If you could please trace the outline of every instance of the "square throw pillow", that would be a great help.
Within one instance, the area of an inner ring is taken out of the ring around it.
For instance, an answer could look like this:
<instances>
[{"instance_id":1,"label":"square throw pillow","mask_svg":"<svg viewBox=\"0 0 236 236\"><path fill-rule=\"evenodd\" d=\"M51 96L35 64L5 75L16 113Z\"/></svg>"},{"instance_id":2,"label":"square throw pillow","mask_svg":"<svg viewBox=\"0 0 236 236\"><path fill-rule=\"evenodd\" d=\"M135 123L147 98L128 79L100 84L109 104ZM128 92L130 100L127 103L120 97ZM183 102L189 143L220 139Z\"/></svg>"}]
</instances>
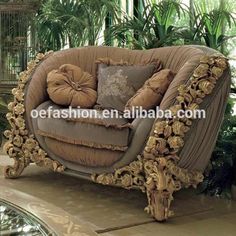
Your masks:
<instances>
[{"instance_id":1,"label":"square throw pillow","mask_svg":"<svg viewBox=\"0 0 236 236\"><path fill-rule=\"evenodd\" d=\"M114 62L109 59L99 59L97 62L98 66L97 70L98 84L98 96L97 103L100 107L110 109L115 109L119 111L123 112L126 104L129 99L134 96L138 89L142 87L146 80L148 79L155 73L161 69L161 62L157 59L154 61L149 62L149 64L144 63L139 65L130 65L126 62Z\"/></svg>"},{"instance_id":2,"label":"square throw pillow","mask_svg":"<svg viewBox=\"0 0 236 236\"><path fill-rule=\"evenodd\" d=\"M147 110L151 109L159 105L164 95L173 79L175 75L171 70L167 69L164 69L154 74L151 78L146 81L142 88L139 89L134 96L130 98L125 106L125 110L130 110L135 109L139 107L142 107L142 109Z\"/></svg>"}]
</instances>

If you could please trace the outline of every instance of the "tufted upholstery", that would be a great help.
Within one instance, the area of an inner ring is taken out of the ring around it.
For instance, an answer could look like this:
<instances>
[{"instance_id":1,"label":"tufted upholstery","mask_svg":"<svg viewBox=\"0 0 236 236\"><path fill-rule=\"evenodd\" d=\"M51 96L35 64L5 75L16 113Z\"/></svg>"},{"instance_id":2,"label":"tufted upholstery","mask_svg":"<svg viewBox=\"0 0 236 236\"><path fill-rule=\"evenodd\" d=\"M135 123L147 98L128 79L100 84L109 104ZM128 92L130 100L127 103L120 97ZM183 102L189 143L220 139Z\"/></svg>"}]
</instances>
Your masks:
<instances>
[{"instance_id":1,"label":"tufted upholstery","mask_svg":"<svg viewBox=\"0 0 236 236\"><path fill-rule=\"evenodd\" d=\"M96 86L96 82L95 78L88 73L83 71L80 67L68 64L64 64L57 70L53 70L48 74L47 79L47 91L51 100L55 103L61 105L75 107L88 108L93 107L96 101L97 97Z\"/></svg>"}]
</instances>

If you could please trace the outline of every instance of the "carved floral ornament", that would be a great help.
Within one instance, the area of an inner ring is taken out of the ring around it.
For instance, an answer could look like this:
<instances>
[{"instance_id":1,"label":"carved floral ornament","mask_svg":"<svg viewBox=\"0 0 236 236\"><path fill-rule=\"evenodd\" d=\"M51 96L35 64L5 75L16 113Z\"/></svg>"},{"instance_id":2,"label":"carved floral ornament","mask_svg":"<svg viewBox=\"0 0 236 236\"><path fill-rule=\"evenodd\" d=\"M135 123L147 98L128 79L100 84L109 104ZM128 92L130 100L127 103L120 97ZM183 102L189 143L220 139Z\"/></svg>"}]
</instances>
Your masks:
<instances>
[{"instance_id":1,"label":"carved floral ornament","mask_svg":"<svg viewBox=\"0 0 236 236\"><path fill-rule=\"evenodd\" d=\"M203 178L202 172L194 171L189 171L177 166L179 158L177 154L184 145L184 139L185 133L189 131L193 120L185 118L173 118L165 120L158 120L154 125L154 130L148 140L145 148L143 154L139 156L137 160L122 168L117 170L113 173L107 174L93 175L92 179L96 182L106 185L117 185L128 189L133 188L138 188L147 193L148 201L148 206L144 209L159 221L165 220L174 213L170 209L170 204L173 199L173 193L183 187L196 187L198 183L202 182ZM224 71L228 66L227 59L222 56L214 55L212 56L205 56L200 59L200 63L194 71L192 76L187 84L181 85L178 90L178 94L175 104L169 108L175 116L180 109L187 110L193 110L198 109L205 96L212 93L217 81L222 75Z\"/></svg>"},{"instance_id":2,"label":"carved floral ornament","mask_svg":"<svg viewBox=\"0 0 236 236\"><path fill-rule=\"evenodd\" d=\"M91 176L92 180L98 183L106 185L116 185L127 189L138 188L147 193L148 201L148 206L144 209L158 220L164 220L174 213L169 210L171 201L173 200L172 193L183 187L195 186L203 180L203 175L199 172L195 171L191 171L181 168L177 165L179 158L177 154L184 145L184 137L186 132L188 132L192 124L192 120L185 118L170 118L172 119L158 120L154 125L154 131L150 136L143 152L137 159L126 166L116 170L114 173L94 174ZM40 146L33 135L30 134L26 128L24 117L25 110L24 103L24 88L34 70L40 61L47 57L51 52L44 54L38 54L35 60L29 62L27 70L20 74L19 79L18 87L13 89L14 101L8 105L9 111L7 117L12 129L4 132L9 141L5 144L4 148L7 153L15 162L13 166L6 167L5 172L5 176L9 178L14 178L18 177L29 163L33 162L40 166L49 168L57 172L63 172L65 167L58 162L51 159L47 154ZM181 109L188 110L193 110L198 109L204 98L206 96L212 92L218 79L221 77L224 71L228 66L227 59L222 56L216 55L211 56L205 56L200 59L200 63L194 71L188 83L180 86L178 90L178 95L175 103L170 109L174 115Z\"/></svg>"},{"instance_id":3,"label":"carved floral ornament","mask_svg":"<svg viewBox=\"0 0 236 236\"><path fill-rule=\"evenodd\" d=\"M24 91L26 83L29 81L31 75L38 64L46 57L52 52L50 51L45 54L39 53L36 57L36 59L28 63L27 70L20 73L19 78L18 86L11 91L14 96L14 102L9 103L8 107L9 111L6 116L9 123L11 127L11 130L6 130L4 133L8 141L4 146L4 149L9 156L15 160L14 166L7 166L5 169L5 176L9 178L14 178L18 177L27 166L32 162L33 162L40 166L44 166L56 171L60 172L64 171L64 167L59 163L50 159L45 151L41 149L38 143L34 137L34 135L30 135L26 127L24 116L25 111L24 100Z\"/></svg>"}]
</instances>

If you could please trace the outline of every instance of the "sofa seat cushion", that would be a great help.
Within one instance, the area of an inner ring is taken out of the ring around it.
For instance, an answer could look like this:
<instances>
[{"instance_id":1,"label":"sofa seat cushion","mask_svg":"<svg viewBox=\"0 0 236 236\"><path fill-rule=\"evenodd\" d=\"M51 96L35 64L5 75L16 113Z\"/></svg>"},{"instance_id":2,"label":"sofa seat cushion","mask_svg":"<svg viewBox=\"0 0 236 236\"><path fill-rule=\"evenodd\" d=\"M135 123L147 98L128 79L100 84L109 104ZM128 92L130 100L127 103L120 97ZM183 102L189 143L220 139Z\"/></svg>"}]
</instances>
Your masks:
<instances>
[{"instance_id":1,"label":"sofa seat cushion","mask_svg":"<svg viewBox=\"0 0 236 236\"><path fill-rule=\"evenodd\" d=\"M45 137L45 142L47 146L48 149L52 152L58 157L62 159L71 163L78 164L83 166L92 167L109 167L121 159L124 154L124 152L105 149L100 149L78 145L67 143L60 141L51 138Z\"/></svg>"},{"instance_id":2,"label":"sofa seat cushion","mask_svg":"<svg viewBox=\"0 0 236 236\"><path fill-rule=\"evenodd\" d=\"M91 108L95 103L97 99L96 84L96 80L93 76L88 73L83 71L81 68L74 65L68 64L63 64L59 69L49 72L47 78L47 91L51 100L55 103L60 105L67 106L86 108Z\"/></svg>"},{"instance_id":3,"label":"sofa seat cushion","mask_svg":"<svg viewBox=\"0 0 236 236\"><path fill-rule=\"evenodd\" d=\"M47 104L45 108L45 103L40 105L37 109L39 112L43 106L46 113L45 117L37 117L37 124L38 130L36 131L39 135L72 144L74 144L101 149L105 149L122 151L126 151L129 143L129 135L131 130L131 126L126 119L122 118L113 118L107 119L101 116L103 112L99 111L100 116L88 118L80 118L74 117L71 121L69 117L68 119L69 108L67 109L61 107L50 102L46 102ZM91 114L96 114L93 110L79 109L75 109L75 111L81 110L80 112L84 111L89 112L89 110ZM60 114L65 116L60 118Z\"/></svg>"}]
</instances>

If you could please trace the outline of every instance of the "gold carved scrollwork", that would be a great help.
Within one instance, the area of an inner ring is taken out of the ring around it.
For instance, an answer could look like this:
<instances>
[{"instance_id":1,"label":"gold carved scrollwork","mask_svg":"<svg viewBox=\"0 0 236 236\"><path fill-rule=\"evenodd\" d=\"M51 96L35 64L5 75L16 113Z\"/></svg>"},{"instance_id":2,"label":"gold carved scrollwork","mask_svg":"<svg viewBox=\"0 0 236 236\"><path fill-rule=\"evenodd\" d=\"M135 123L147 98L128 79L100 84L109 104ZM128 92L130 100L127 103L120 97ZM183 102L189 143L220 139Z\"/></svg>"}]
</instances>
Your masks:
<instances>
[{"instance_id":1,"label":"gold carved scrollwork","mask_svg":"<svg viewBox=\"0 0 236 236\"><path fill-rule=\"evenodd\" d=\"M52 52L49 52L45 54L39 53L36 57L36 59L28 63L27 70L20 73L19 78L18 86L11 91L14 97L14 101L9 103L8 106L9 111L6 116L9 123L11 127L11 129L4 132L5 135L8 140L4 146L4 150L10 157L14 159L14 163L13 166L7 166L4 171L5 177L10 178L17 178L28 165L33 162L40 166L47 167L55 171L60 172L64 171L64 167L60 163L49 158L46 153L40 147L34 136L30 134L26 128L26 125L24 117L25 110L24 99L24 89L38 63Z\"/></svg>"},{"instance_id":2,"label":"gold carved scrollwork","mask_svg":"<svg viewBox=\"0 0 236 236\"><path fill-rule=\"evenodd\" d=\"M170 205L173 198L173 193L181 188L193 186L194 187L203 180L203 174L197 171L191 171L178 167L178 162L179 158L177 154L184 145L184 137L186 132L188 132L192 124L192 120L185 118L172 118L165 120L157 120L154 126L154 131L150 136L144 149L143 154L139 156L137 160L122 168L115 171L115 173L93 175L92 179L96 182L103 184L110 184L120 186L126 188L139 188L147 193L148 202L148 206L144 209L153 216L156 220L161 221L165 220L174 213L170 209ZM187 110L193 110L198 109L204 98L209 94L211 94L217 81L222 75L224 71L228 66L227 59L222 56L215 55L211 56L205 56L201 58L198 66L193 72L192 76L187 83L180 86L178 90L178 94L175 104L169 108L173 114L177 114L178 110L182 109ZM138 184L134 181L137 177L142 180L142 184ZM134 172L132 166L138 166L137 171Z\"/></svg>"},{"instance_id":3,"label":"gold carved scrollwork","mask_svg":"<svg viewBox=\"0 0 236 236\"><path fill-rule=\"evenodd\" d=\"M92 180L98 183L105 185L114 185L122 187L128 189L134 188L138 188L145 192L145 179L143 173L144 173L142 161L143 158L140 156L138 156L138 160L136 161L131 162L129 165L119 169L113 173L108 173L110 174L104 173L105 174L95 175L97 174L92 175Z\"/></svg>"},{"instance_id":4,"label":"gold carved scrollwork","mask_svg":"<svg viewBox=\"0 0 236 236\"><path fill-rule=\"evenodd\" d=\"M116 185L127 189L138 188L147 193L148 202L148 206L144 209L153 216L156 220L161 221L165 220L174 213L170 210L170 206L174 192L184 187L195 186L203 180L203 175L197 171L191 171L179 167L178 162L179 158L177 154L184 145L184 139L186 132L188 132L192 124L192 120L185 118L172 118L165 120L157 120L154 125L154 129L149 138L142 154L138 156L136 160L132 162L128 165L114 171L114 173L93 174L91 177L94 182L106 185ZM34 136L29 133L26 127L24 116L25 111L24 98L24 88L34 70L40 61L51 52L44 54L38 54L35 60L30 62L26 71L22 72L19 77L18 87L13 89L14 101L8 105L9 113L6 115L11 128L4 133L8 140L4 147L5 150L10 157L14 159L14 165L5 167L5 176L9 178L15 178L19 176L25 168L32 162L40 166L47 167L58 172L63 172L65 168L58 162L51 159L43 149L41 149ZM227 59L221 56L214 55L201 57L198 67L194 70L192 75L188 82L179 87L175 104L169 108L173 114L177 114L180 109L188 110L187 109L193 110L197 109L207 95L211 94L218 80L228 66Z\"/></svg>"}]
</instances>

